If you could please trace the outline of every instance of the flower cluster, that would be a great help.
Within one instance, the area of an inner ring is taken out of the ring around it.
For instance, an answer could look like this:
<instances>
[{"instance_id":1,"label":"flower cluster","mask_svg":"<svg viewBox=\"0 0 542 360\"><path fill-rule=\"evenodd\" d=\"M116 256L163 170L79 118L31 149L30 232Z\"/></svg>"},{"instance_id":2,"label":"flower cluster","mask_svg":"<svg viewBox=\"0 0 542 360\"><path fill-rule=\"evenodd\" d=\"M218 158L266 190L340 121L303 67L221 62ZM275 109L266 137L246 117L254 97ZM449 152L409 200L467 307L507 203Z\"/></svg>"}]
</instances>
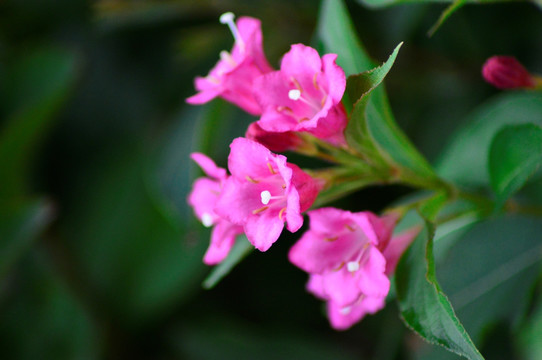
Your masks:
<instances>
[{"instance_id":1,"label":"flower cluster","mask_svg":"<svg viewBox=\"0 0 542 360\"><path fill-rule=\"evenodd\" d=\"M230 53L223 51L219 61L206 77L197 78L194 85L199 92L186 100L192 104L202 104L216 97L221 97L260 118L248 127L245 137L234 139L230 146L228 170L217 167L211 159L200 153L192 153L192 158L208 176L196 180L188 201L204 226L213 227L210 244L203 261L210 265L218 264L228 255L238 235L245 234L249 242L260 251L267 251L279 238L284 226L291 232L297 232L303 226L303 213L311 208L320 191L330 186L329 179L315 171L304 171L277 152L300 151L310 145L311 139L337 149L349 149L344 134L348 119L342 100L346 85L345 72L336 64L337 54L326 54L321 57L315 49L297 43L283 56L279 70L274 70L265 58L262 46L262 35L259 20L242 16L235 24L233 14L225 13L220 20L229 26L235 38L235 45ZM354 213L334 208L321 208L308 212L310 227L291 250L288 256L291 262L309 274L308 290L318 297L327 301L329 319L335 329L347 329L368 313L374 313L383 307L390 287L390 277L400 256L415 234L411 232L392 238L397 216L389 215L381 217L369 212Z\"/></svg>"}]
</instances>

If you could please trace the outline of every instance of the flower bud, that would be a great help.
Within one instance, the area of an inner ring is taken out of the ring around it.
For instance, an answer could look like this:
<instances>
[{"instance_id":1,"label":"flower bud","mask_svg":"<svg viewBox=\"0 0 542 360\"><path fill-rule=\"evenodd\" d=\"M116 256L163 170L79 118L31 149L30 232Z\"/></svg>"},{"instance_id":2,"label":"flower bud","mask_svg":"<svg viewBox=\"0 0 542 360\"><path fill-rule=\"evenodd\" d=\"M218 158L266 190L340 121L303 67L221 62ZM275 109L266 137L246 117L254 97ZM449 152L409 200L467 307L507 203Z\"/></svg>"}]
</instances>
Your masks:
<instances>
[{"instance_id":1,"label":"flower bud","mask_svg":"<svg viewBox=\"0 0 542 360\"><path fill-rule=\"evenodd\" d=\"M493 56L486 61L483 67L482 72L484 78L487 82L500 89L534 88L536 84L535 78L528 72L522 64L513 57L509 56Z\"/></svg>"}]
</instances>

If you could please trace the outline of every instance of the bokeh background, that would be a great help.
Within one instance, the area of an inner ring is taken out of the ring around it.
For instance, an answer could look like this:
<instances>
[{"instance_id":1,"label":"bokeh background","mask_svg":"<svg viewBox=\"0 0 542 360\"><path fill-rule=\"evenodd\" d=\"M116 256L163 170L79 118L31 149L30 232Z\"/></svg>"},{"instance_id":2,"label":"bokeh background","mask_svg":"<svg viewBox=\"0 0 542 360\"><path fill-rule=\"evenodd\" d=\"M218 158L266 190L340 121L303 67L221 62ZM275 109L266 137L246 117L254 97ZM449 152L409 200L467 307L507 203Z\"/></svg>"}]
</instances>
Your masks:
<instances>
[{"instance_id":1,"label":"bokeh background","mask_svg":"<svg viewBox=\"0 0 542 360\"><path fill-rule=\"evenodd\" d=\"M223 49L229 50L234 42L228 29L217 20L225 10L262 19L265 51L272 65L278 68L280 59L293 43L313 44L320 2L312 0L249 1L245 0L156 1L116 0L89 1L57 0L3 0L0 9L0 359L409 359L426 357L427 347L403 326L393 301L382 311L343 333L329 329L322 303L304 291L306 275L287 262L286 253L298 235L286 233L268 253L253 252L211 291L200 286L211 269L200 262L208 243L209 231L199 224L185 202L193 180L202 173L188 158L190 151L203 151L225 167L231 139L242 135L253 118L219 98L200 108L185 104L184 99L194 93L193 77L207 74ZM406 42L385 83L397 121L430 162L436 162L455 132L478 106L500 93L481 80L480 69L485 60L494 54L514 55L532 71L542 73L542 12L530 3L519 2L464 6L431 37L426 36L446 4L404 4L382 9L369 9L359 2L345 2L368 54L383 62L400 41ZM379 211L411 190L399 187L365 189L337 203L342 208ZM513 359L519 356L508 325L495 325L481 348L489 359Z\"/></svg>"}]
</instances>

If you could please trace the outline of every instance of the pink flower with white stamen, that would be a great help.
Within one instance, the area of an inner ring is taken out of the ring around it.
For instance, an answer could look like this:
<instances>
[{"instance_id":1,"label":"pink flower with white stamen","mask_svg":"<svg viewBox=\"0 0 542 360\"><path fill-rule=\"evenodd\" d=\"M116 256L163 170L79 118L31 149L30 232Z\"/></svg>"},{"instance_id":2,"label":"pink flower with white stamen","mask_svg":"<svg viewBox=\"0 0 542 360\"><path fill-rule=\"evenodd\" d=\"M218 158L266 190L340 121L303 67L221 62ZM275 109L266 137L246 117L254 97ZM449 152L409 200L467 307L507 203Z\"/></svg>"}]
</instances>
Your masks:
<instances>
[{"instance_id":1,"label":"pink flower with white stamen","mask_svg":"<svg viewBox=\"0 0 542 360\"><path fill-rule=\"evenodd\" d=\"M264 130L274 132L299 131L309 132L315 136L337 145L345 144L344 133L347 122L346 112L341 102L346 86L346 79L344 71L335 63L337 55L328 53L321 58L315 49L301 44L295 44L284 56L281 63L281 69L262 76L254 81L255 96L262 108L262 115L258 123Z\"/></svg>"},{"instance_id":2,"label":"pink flower with white stamen","mask_svg":"<svg viewBox=\"0 0 542 360\"><path fill-rule=\"evenodd\" d=\"M244 110L254 115L259 115L261 111L260 107L253 94L253 83L256 78L273 70L263 53L261 24L258 19L247 17L242 17L234 24L234 15L228 12L222 15L220 19L221 23L228 25L235 39L235 43L231 52L223 51L219 54L221 59L206 77L196 77L195 86L199 92L185 100L191 104L203 104L219 96L230 102L235 104Z\"/></svg>"},{"instance_id":3,"label":"pink flower with white stamen","mask_svg":"<svg viewBox=\"0 0 542 360\"><path fill-rule=\"evenodd\" d=\"M392 215L379 217L369 212L354 213L333 208L322 208L309 212L310 228L292 248L289 253L289 258L292 263L311 274L306 288L318 297L328 302L328 316L333 327L337 329L346 329L358 321L367 314L376 312L383 307L390 287L389 277L402 253L418 232L411 231L392 239L391 235L397 218Z\"/></svg>"},{"instance_id":4,"label":"pink flower with white stamen","mask_svg":"<svg viewBox=\"0 0 542 360\"><path fill-rule=\"evenodd\" d=\"M301 213L309 208L316 197L319 189L317 182L295 165L287 163L286 157L272 153L262 145L251 140L243 138L237 138L232 143L228 162L228 166L232 176L224 183L224 187L215 209L219 215L238 225L242 225L249 241L260 251L266 251L278 239L286 222L288 231L295 232L302 226L303 220Z\"/></svg>"},{"instance_id":5,"label":"pink flower with white stamen","mask_svg":"<svg viewBox=\"0 0 542 360\"><path fill-rule=\"evenodd\" d=\"M208 265L214 265L220 263L229 253L234 243L237 236L243 233L243 227L232 223L215 213L214 209L222 189L224 183L228 177L226 170L218 167L215 164L210 158L200 153L192 153L191 157L202 169L209 177L200 178L195 181L191 192L188 198L188 202L193 208L196 215L205 227L213 227L210 244L204 256L204 263Z\"/></svg>"}]
</instances>

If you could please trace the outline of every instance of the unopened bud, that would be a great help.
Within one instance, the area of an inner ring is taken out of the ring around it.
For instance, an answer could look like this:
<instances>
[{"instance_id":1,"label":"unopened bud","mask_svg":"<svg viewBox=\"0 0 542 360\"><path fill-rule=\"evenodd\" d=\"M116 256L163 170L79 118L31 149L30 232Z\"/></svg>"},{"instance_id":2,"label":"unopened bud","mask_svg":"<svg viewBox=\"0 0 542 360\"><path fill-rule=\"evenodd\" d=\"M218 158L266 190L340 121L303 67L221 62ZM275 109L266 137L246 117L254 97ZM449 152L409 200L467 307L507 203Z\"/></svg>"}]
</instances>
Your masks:
<instances>
[{"instance_id":1,"label":"unopened bud","mask_svg":"<svg viewBox=\"0 0 542 360\"><path fill-rule=\"evenodd\" d=\"M484 78L487 82L500 89L534 88L536 85L536 80L525 68L522 64L513 57L509 56L493 56L486 61L483 67L482 72Z\"/></svg>"}]
</instances>

